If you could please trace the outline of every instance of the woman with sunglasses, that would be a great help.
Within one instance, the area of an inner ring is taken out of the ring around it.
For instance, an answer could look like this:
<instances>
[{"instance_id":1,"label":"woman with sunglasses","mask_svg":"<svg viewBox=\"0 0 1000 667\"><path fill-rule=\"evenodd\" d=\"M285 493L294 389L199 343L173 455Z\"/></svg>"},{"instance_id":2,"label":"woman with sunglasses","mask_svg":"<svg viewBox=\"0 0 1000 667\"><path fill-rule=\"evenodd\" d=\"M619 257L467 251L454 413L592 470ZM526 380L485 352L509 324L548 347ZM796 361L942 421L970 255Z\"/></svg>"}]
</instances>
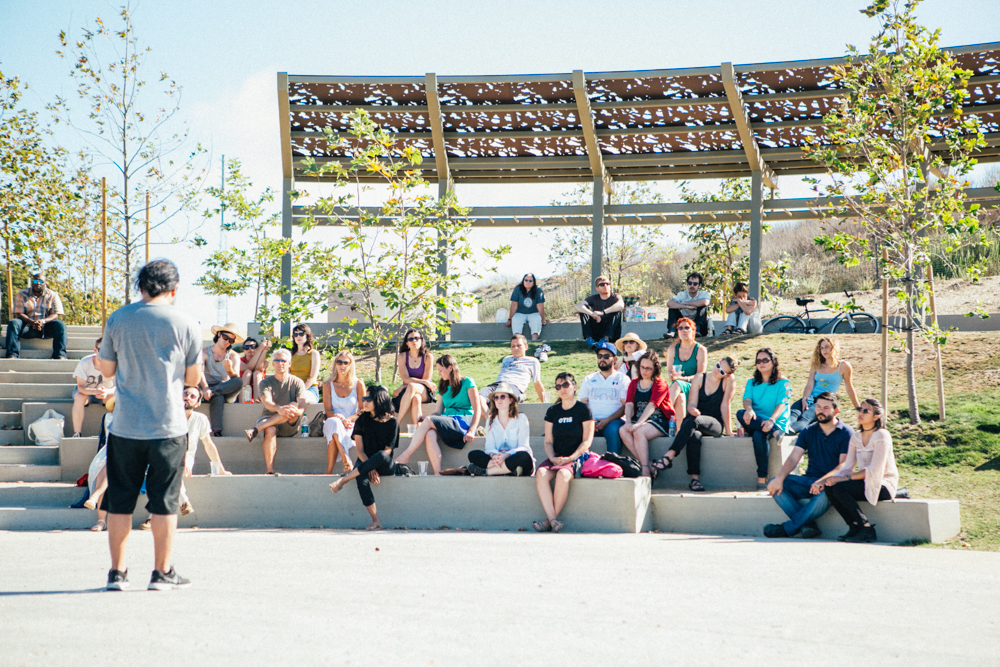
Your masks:
<instances>
[{"instance_id":1,"label":"woman with sunglasses","mask_svg":"<svg viewBox=\"0 0 1000 667\"><path fill-rule=\"evenodd\" d=\"M669 418L675 414L671 403L668 383L661 376L661 367L657 352L649 349L639 360L639 368L640 378L631 381L628 389L624 417L625 425L619 430L619 436L628 449L637 457L642 467L642 476L652 476L649 458L649 440L669 434Z\"/></svg>"},{"instance_id":2,"label":"woman with sunglasses","mask_svg":"<svg viewBox=\"0 0 1000 667\"><path fill-rule=\"evenodd\" d=\"M537 283L534 274L530 273L524 275L519 285L515 287L511 297L511 301L506 326L512 329L512 333L521 333L526 322L529 326L531 340L537 340L543 326L548 324L544 308L545 297L541 288Z\"/></svg>"},{"instance_id":3,"label":"woman with sunglasses","mask_svg":"<svg viewBox=\"0 0 1000 667\"><path fill-rule=\"evenodd\" d=\"M461 375L457 361L451 354L444 354L437 360L436 369L440 379L438 389L440 396L435 415L420 417L408 448L397 458L396 463L407 464L413 452L426 442L428 459L435 475L440 474L441 452L438 441L455 449L461 449L474 439L480 421L482 408L475 383L472 379Z\"/></svg>"},{"instance_id":4,"label":"woman with sunglasses","mask_svg":"<svg viewBox=\"0 0 1000 667\"><path fill-rule=\"evenodd\" d=\"M804 389L802 399L792 404L790 411L788 433L793 434L801 431L816 421L814 405L817 396L824 392L836 393L843 382L852 404L857 408L860 404L853 383L853 369L848 361L840 359L838 342L835 338L823 336L819 339L812 355L809 376Z\"/></svg>"},{"instance_id":5,"label":"woman with sunglasses","mask_svg":"<svg viewBox=\"0 0 1000 667\"><path fill-rule=\"evenodd\" d=\"M689 489L694 492L702 492L706 489L700 480L700 460L702 437L732 436L730 406L735 388L734 373L740 362L728 356L717 362L711 372L698 375L692 380L690 400L687 407L688 413L678 429L671 447L661 459L651 465L653 480L662 471L671 468L677 455L687 447L687 472L691 478Z\"/></svg>"},{"instance_id":6,"label":"woman with sunglasses","mask_svg":"<svg viewBox=\"0 0 1000 667\"><path fill-rule=\"evenodd\" d=\"M239 371L241 367L238 354L232 349L234 344L241 344L245 339L238 333L234 324L229 323L222 326L213 326L211 330L214 336L213 344L205 348L202 353L203 375L200 387L203 400L208 403L212 433L213 437L221 437L223 430L223 412L225 403L236 399L243 386Z\"/></svg>"},{"instance_id":7,"label":"woman with sunglasses","mask_svg":"<svg viewBox=\"0 0 1000 667\"><path fill-rule=\"evenodd\" d=\"M323 392L323 400L324 412L327 418L323 425L323 434L328 443L326 475L331 475L338 457L342 460L344 473L350 472L352 466L349 455L350 448L354 446L352 433L354 424L363 412L361 408L365 394L364 383L356 377L355 359L349 350L343 350L335 357L330 379Z\"/></svg>"},{"instance_id":8,"label":"woman with sunglasses","mask_svg":"<svg viewBox=\"0 0 1000 667\"><path fill-rule=\"evenodd\" d=\"M766 490L766 480L768 473L769 449L769 440L773 439L779 443L784 434L787 424L788 412L791 401L791 382L780 373L778 358L772 348L761 348L755 355L755 374L748 380L744 390L743 401L744 409L737 412L737 420L752 439L757 471L757 481L756 490L761 491Z\"/></svg>"},{"instance_id":9,"label":"woman with sunglasses","mask_svg":"<svg viewBox=\"0 0 1000 667\"><path fill-rule=\"evenodd\" d=\"M397 353L397 364L402 384L396 391L392 400L398 419L401 423L408 413L413 424L417 423L421 414L421 404L434 402L433 398L436 387L430 379L433 367L433 355L427 350L424 339L420 331L412 328L406 331Z\"/></svg>"},{"instance_id":10,"label":"woman with sunglasses","mask_svg":"<svg viewBox=\"0 0 1000 667\"><path fill-rule=\"evenodd\" d=\"M647 348L647 344L639 338L637 334L629 332L615 342L616 347L623 355L620 360L616 360L615 370L623 373L631 380L639 378L638 360Z\"/></svg>"},{"instance_id":11,"label":"woman with sunglasses","mask_svg":"<svg viewBox=\"0 0 1000 667\"><path fill-rule=\"evenodd\" d=\"M484 450L472 450L468 456L470 462L467 469L470 474L477 476L485 475L532 476L535 463L530 444L530 434L528 416L519 413L516 389L508 383L500 382L489 398L489 414L486 421L486 441Z\"/></svg>"},{"instance_id":12,"label":"woman with sunglasses","mask_svg":"<svg viewBox=\"0 0 1000 667\"><path fill-rule=\"evenodd\" d=\"M362 502L370 514L372 521L365 530L378 530L382 528L370 484L380 484L380 475L395 475L396 467L392 460L392 451L397 448L399 439L399 425L393 413L389 392L382 386L370 386L362 399L363 412L354 425L353 434L358 456L358 465L344 476L329 485L332 492L336 493L352 479L357 479L357 485Z\"/></svg>"},{"instance_id":13,"label":"woman with sunglasses","mask_svg":"<svg viewBox=\"0 0 1000 667\"><path fill-rule=\"evenodd\" d=\"M538 466L536 473L536 490L547 518L543 521L532 521L532 527L539 532L559 532L564 525L558 518L568 498L569 483L574 477L574 461L591 448L595 430L595 423L590 408L576 399L576 380L572 374L564 372L555 377L555 387L559 400L546 410L544 429L544 448L548 458Z\"/></svg>"},{"instance_id":14,"label":"woman with sunglasses","mask_svg":"<svg viewBox=\"0 0 1000 667\"><path fill-rule=\"evenodd\" d=\"M851 438L846 459L843 464L814 483L810 490L813 495L825 491L831 504L844 520L849 530L837 540L855 543L876 541L877 537L874 525L870 523L858 504L858 500L864 499L872 506L876 506L878 501L894 499L896 495L899 477L894 455L891 435L885 427L885 411L880 401L869 397L856 408L858 415L858 427Z\"/></svg>"},{"instance_id":15,"label":"woman with sunglasses","mask_svg":"<svg viewBox=\"0 0 1000 667\"><path fill-rule=\"evenodd\" d=\"M696 327L694 321L686 317L681 317L675 324L678 342L668 348L666 356L670 381L671 402L677 415L685 415L692 382L693 378L706 372L708 355L707 349L695 341Z\"/></svg>"},{"instance_id":16,"label":"woman with sunglasses","mask_svg":"<svg viewBox=\"0 0 1000 667\"><path fill-rule=\"evenodd\" d=\"M315 339L310 327L305 324L298 324L292 330L292 360L290 370L290 374L302 380L306 388L305 398L307 403L318 403L320 399L317 381L321 365L320 352L314 348L313 343Z\"/></svg>"},{"instance_id":17,"label":"woman with sunglasses","mask_svg":"<svg viewBox=\"0 0 1000 667\"><path fill-rule=\"evenodd\" d=\"M267 353L270 347L270 341L265 340L259 344L255 339L248 337L242 343L243 354L240 358L240 371L243 387L250 386L252 393L250 402L258 402L260 395L259 382L266 376L267 366Z\"/></svg>"}]
</instances>

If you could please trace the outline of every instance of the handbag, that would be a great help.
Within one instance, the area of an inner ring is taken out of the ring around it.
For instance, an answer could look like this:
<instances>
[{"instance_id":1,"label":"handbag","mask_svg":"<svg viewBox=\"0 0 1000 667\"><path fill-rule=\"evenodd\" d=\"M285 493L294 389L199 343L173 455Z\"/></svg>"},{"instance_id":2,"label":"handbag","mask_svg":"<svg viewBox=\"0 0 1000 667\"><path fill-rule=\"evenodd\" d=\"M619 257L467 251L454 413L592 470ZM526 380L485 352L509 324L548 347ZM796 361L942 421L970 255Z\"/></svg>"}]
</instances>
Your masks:
<instances>
[{"instance_id":1,"label":"handbag","mask_svg":"<svg viewBox=\"0 0 1000 667\"><path fill-rule=\"evenodd\" d=\"M604 459L599 456L593 455L582 463L581 468L582 476L586 478L598 478L615 479L623 476L623 467Z\"/></svg>"},{"instance_id":2,"label":"handbag","mask_svg":"<svg viewBox=\"0 0 1000 667\"><path fill-rule=\"evenodd\" d=\"M30 441L39 446L59 446L64 433L65 423L65 417L61 414L52 409L48 409L43 413L42 417L28 426L27 435Z\"/></svg>"},{"instance_id":3,"label":"handbag","mask_svg":"<svg viewBox=\"0 0 1000 667\"><path fill-rule=\"evenodd\" d=\"M624 477L629 478L638 478L641 474L641 465L633 458L629 456L609 452L602 455L601 458L617 465L621 467Z\"/></svg>"},{"instance_id":4,"label":"handbag","mask_svg":"<svg viewBox=\"0 0 1000 667\"><path fill-rule=\"evenodd\" d=\"M324 412L320 411L309 421L309 437L323 437L323 426L326 420L326 416Z\"/></svg>"}]
</instances>

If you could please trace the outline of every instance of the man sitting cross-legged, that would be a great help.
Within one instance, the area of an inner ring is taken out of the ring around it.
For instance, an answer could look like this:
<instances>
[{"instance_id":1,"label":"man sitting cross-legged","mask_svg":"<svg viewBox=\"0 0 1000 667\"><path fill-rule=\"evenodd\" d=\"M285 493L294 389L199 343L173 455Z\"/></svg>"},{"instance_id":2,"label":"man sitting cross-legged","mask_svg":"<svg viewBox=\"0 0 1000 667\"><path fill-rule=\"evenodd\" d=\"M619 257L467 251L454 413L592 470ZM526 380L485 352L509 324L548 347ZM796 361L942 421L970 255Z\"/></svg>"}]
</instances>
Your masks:
<instances>
[{"instance_id":1,"label":"man sitting cross-legged","mask_svg":"<svg viewBox=\"0 0 1000 667\"><path fill-rule=\"evenodd\" d=\"M769 538L790 537L798 534L805 539L819 537L821 532L815 522L831 506L824 490L814 495L809 491L814 482L838 467L845 461L853 431L838 418L839 404L836 395L825 391L815 398L816 422L799 433L793 451L785 461L778 475L768 483L767 490L790 519L782 524L767 524L764 528L764 535ZM804 476L790 474L799 465L802 455L808 453L808 466Z\"/></svg>"},{"instance_id":2,"label":"man sitting cross-legged","mask_svg":"<svg viewBox=\"0 0 1000 667\"><path fill-rule=\"evenodd\" d=\"M276 451L276 437L292 437L297 434L299 424L304 414L306 403L305 394L306 390L303 381L290 373L291 352L284 347L274 352L272 359L275 374L260 381L261 399L264 409L263 413L255 428L244 431L250 442L261 432L264 432L263 451L267 474L274 474L273 462Z\"/></svg>"}]
</instances>

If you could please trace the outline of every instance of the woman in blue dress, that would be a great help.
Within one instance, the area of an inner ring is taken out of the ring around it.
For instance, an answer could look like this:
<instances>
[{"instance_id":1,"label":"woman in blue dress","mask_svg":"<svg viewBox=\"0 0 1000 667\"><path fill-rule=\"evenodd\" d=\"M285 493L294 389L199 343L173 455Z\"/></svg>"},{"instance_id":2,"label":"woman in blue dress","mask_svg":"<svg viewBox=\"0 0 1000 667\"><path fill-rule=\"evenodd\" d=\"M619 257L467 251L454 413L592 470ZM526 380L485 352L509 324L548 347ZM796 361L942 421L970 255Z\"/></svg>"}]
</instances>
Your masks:
<instances>
[{"instance_id":1,"label":"woman in blue dress","mask_svg":"<svg viewBox=\"0 0 1000 667\"><path fill-rule=\"evenodd\" d=\"M737 412L737 420L752 439L757 471L757 491L766 490L766 480L768 472L769 442L772 438L779 442L784 435L787 424L788 412L792 394L790 381L781 374L777 356L772 348L762 348L755 355L755 371L753 377L748 380L744 390L743 401L744 409Z\"/></svg>"},{"instance_id":2,"label":"woman in blue dress","mask_svg":"<svg viewBox=\"0 0 1000 667\"><path fill-rule=\"evenodd\" d=\"M821 337L813 352L809 376L804 389L802 399L792 404L791 408L787 433L792 434L800 432L816 420L814 406L816 396L827 391L836 395L843 384L854 407L858 408L860 404L852 380L853 369L849 362L840 358L838 341L831 337Z\"/></svg>"}]
</instances>

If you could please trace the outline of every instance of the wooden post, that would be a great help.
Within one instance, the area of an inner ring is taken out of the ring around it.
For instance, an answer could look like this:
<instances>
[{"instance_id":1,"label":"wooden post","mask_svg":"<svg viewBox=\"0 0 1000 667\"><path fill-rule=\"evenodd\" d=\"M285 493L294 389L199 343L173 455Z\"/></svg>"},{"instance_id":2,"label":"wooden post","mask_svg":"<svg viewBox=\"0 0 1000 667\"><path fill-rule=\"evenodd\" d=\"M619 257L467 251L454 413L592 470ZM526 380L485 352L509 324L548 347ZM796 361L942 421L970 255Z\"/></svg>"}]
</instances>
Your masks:
<instances>
[{"instance_id":1,"label":"wooden post","mask_svg":"<svg viewBox=\"0 0 1000 667\"><path fill-rule=\"evenodd\" d=\"M882 280L882 324L881 355L881 401L884 410L888 411L888 295L888 288L889 282L888 278L883 275ZM882 250L882 262L883 270L888 261L888 252L884 247Z\"/></svg>"},{"instance_id":2,"label":"wooden post","mask_svg":"<svg viewBox=\"0 0 1000 667\"><path fill-rule=\"evenodd\" d=\"M936 363L937 387L939 409L939 421L944 422L946 418L941 349L939 344L936 340L934 344ZM938 323L936 315L935 298L935 294L933 280L933 270L932 265L928 263L926 267L926 273L928 282L929 300L931 320L932 324L936 327Z\"/></svg>"},{"instance_id":3,"label":"wooden post","mask_svg":"<svg viewBox=\"0 0 1000 667\"><path fill-rule=\"evenodd\" d=\"M149 250L150 218L150 194L147 189L145 201L145 263L149 264L150 256Z\"/></svg>"},{"instance_id":4,"label":"wooden post","mask_svg":"<svg viewBox=\"0 0 1000 667\"><path fill-rule=\"evenodd\" d=\"M102 208L101 212L102 232L102 336L107 320L107 199L106 178L102 178Z\"/></svg>"}]
</instances>

